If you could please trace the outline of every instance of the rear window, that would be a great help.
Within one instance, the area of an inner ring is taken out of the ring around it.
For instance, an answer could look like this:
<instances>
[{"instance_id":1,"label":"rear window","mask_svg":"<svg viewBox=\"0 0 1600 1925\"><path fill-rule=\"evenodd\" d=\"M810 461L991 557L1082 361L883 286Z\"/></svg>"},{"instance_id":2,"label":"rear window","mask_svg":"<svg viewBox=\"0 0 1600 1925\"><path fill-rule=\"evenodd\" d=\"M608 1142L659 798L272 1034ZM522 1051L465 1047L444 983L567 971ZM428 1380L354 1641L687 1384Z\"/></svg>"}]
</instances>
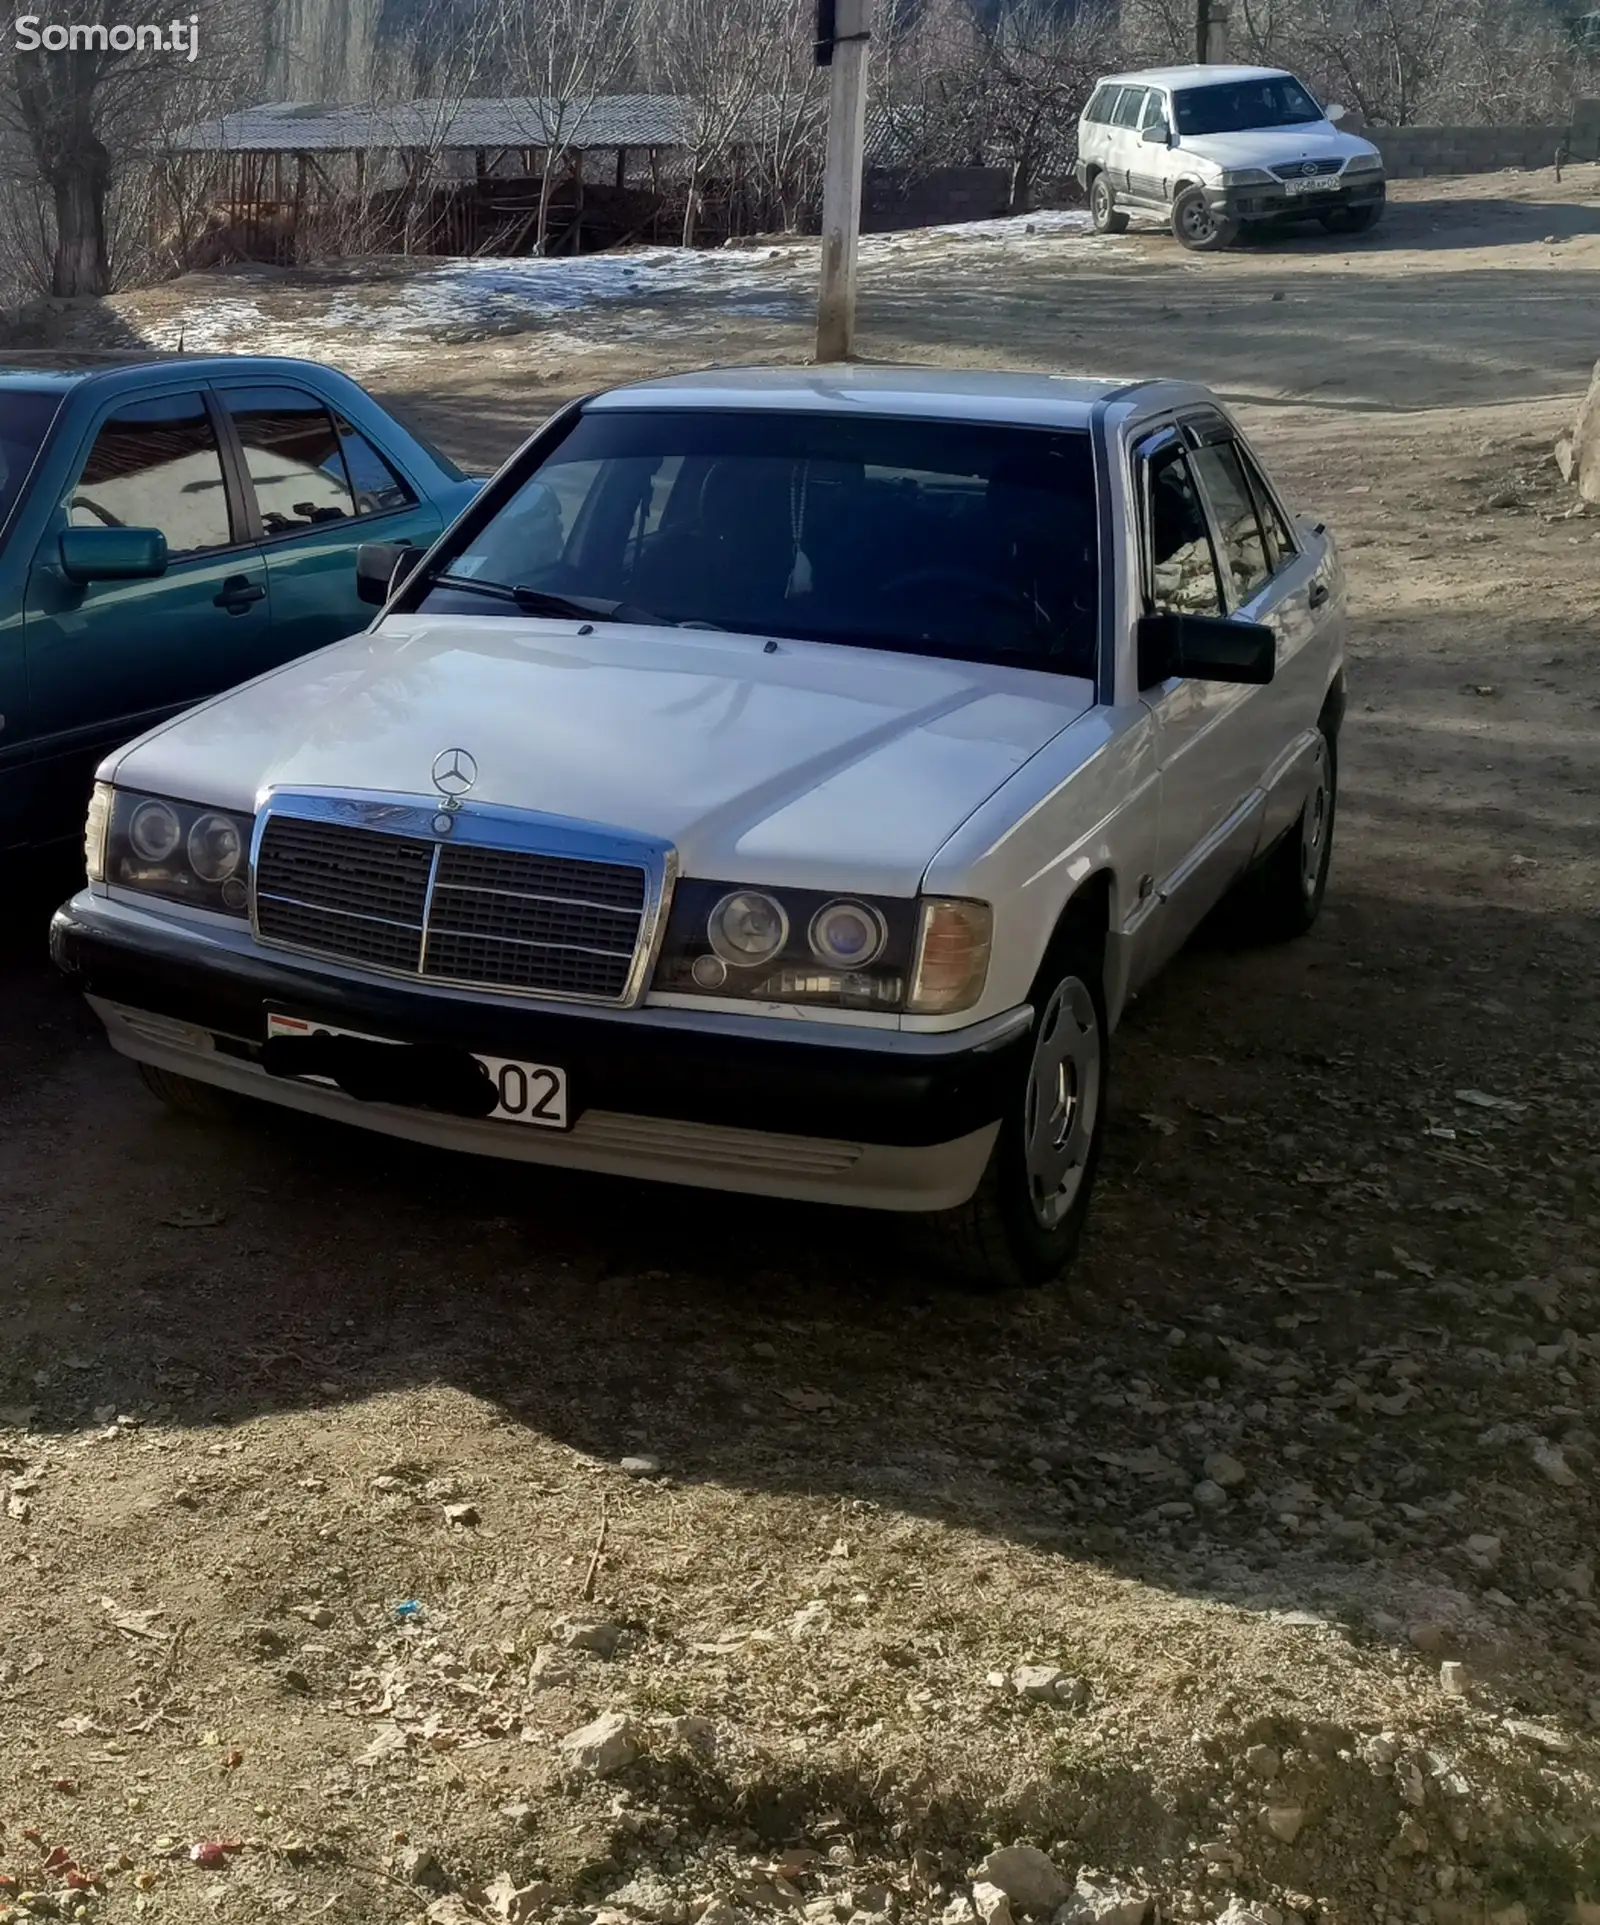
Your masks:
<instances>
[{"instance_id":1,"label":"rear window","mask_svg":"<svg viewBox=\"0 0 1600 1925\"><path fill-rule=\"evenodd\" d=\"M7 523L62 402L59 393L0 387L0 529Z\"/></svg>"},{"instance_id":2,"label":"rear window","mask_svg":"<svg viewBox=\"0 0 1600 1925\"><path fill-rule=\"evenodd\" d=\"M795 413L666 409L590 412L481 526L470 520L415 592L427 611L517 615L517 603L431 579L435 574L578 599L617 619L837 643L1092 675L1095 668L1098 546L1093 467L1088 434L969 423Z\"/></svg>"}]
</instances>

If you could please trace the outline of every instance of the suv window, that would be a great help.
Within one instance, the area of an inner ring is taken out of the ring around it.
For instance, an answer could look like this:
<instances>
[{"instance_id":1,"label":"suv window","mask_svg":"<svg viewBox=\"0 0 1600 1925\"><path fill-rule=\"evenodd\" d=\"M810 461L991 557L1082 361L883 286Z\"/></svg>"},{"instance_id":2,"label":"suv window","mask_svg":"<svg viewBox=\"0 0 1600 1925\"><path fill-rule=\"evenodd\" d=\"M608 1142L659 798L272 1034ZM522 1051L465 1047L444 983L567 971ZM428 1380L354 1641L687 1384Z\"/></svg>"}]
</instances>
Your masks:
<instances>
[{"instance_id":1,"label":"suv window","mask_svg":"<svg viewBox=\"0 0 1600 1925\"><path fill-rule=\"evenodd\" d=\"M1181 447L1172 447L1155 454L1146 464L1146 506L1150 568L1145 588L1149 608L1155 612L1219 615L1224 612L1215 553L1205 512L1187 457Z\"/></svg>"},{"instance_id":2,"label":"suv window","mask_svg":"<svg viewBox=\"0 0 1600 1925\"><path fill-rule=\"evenodd\" d=\"M1173 101L1177 132L1187 137L1258 129L1311 124L1323 120L1323 112L1298 81L1285 76L1188 88L1174 92Z\"/></svg>"},{"instance_id":3,"label":"suv window","mask_svg":"<svg viewBox=\"0 0 1600 1925\"><path fill-rule=\"evenodd\" d=\"M238 434L265 534L270 537L300 532L328 522L352 519L356 512L355 496L332 418L324 404L303 390L274 387L226 389L221 396Z\"/></svg>"},{"instance_id":4,"label":"suv window","mask_svg":"<svg viewBox=\"0 0 1600 1925\"><path fill-rule=\"evenodd\" d=\"M1143 113L1139 124L1141 131L1166 121L1166 110L1164 96L1159 92L1152 89L1147 96Z\"/></svg>"},{"instance_id":5,"label":"suv window","mask_svg":"<svg viewBox=\"0 0 1600 1925\"><path fill-rule=\"evenodd\" d=\"M1128 86L1122 90L1113 112L1113 125L1125 128L1134 128L1138 126L1146 96L1146 89Z\"/></svg>"},{"instance_id":6,"label":"suv window","mask_svg":"<svg viewBox=\"0 0 1600 1925\"><path fill-rule=\"evenodd\" d=\"M1083 119L1090 124L1100 124L1106 121L1108 104L1114 89L1102 84L1092 95L1083 113Z\"/></svg>"},{"instance_id":7,"label":"suv window","mask_svg":"<svg viewBox=\"0 0 1600 1925\"><path fill-rule=\"evenodd\" d=\"M1247 601L1263 586L1271 572L1255 502L1240 461L1238 450L1231 441L1219 441L1197 448L1193 456L1194 467L1211 506L1222 547L1223 559L1235 605Z\"/></svg>"},{"instance_id":8,"label":"suv window","mask_svg":"<svg viewBox=\"0 0 1600 1925\"><path fill-rule=\"evenodd\" d=\"M121 406L102 424L81 474L67 501L69 523L78 527L129 526L158 528L166 537L169 555L175 557L230 545L233 539L219 444L202 396L198 392L166 396Z\"/></svg>"}]
</instances>

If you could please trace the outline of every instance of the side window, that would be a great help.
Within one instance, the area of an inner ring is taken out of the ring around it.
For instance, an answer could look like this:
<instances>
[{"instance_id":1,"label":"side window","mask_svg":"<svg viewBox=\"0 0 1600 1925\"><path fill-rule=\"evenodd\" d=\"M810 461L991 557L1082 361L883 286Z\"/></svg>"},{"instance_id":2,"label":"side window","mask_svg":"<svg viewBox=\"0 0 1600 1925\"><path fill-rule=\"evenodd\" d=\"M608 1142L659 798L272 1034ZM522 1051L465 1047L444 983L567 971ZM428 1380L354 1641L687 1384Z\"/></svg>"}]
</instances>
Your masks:
<instances>
[{"instance_id":1,"label":"side window","mask_svg":"<svg viewBox=\"0 0 1600 1925\"><path fill-rule=\"evenodd\" d=\"M1256 503L1266 545L1269 568L1275 573L1299 552L1299 545L1292 530L1274 501L1259 468L1246 450L1240 447L1237 451Z\"/></svg>"},{"instance_id":2,"label":"side window","mask_svg":"<svg viewBox=\"0 0 1600 1925\"><path fill-rule=\"evenodd\" d=\"M226 389L221 396L238 434L266 536L271 537L303 531L328 522L352 519L356 512L355 497L331 415L322 403L303 391L284 387Z\"/></svg>"},{"instance_id":3,"label":"side window","mask_svg":"<svg viewBox=\"0 0 1600 1925\"><path fill-rule=\"evenodd\" d=\"M340 417L334 416L340 448L356 497L356 510L359 515L381 514L415 505L416 497L412 489L370 442L361 433Z\"/></svg>"},{"instance_id":4,"label":"side window","mask_svg":"<svg viewBox=\"0 0 1600 1925\"><path fill-rule=\"evenodd\" d=\"M1106 103L1111 90L1103 85L1095 90L1084 110L1083 119L1090 124L1099 124L1104 120Z\"/></svg>"},{"instance_id":5,"label":"side window","mask_svg":"<svg viewBox=\"0 0 1600 1925\"><path fill-rule=\"evenodd\" d=\"M1140 125L1141 131L1166 121L1165 98L1157 91L1153 90L1147 95Z\"/></svg>"},{"instance_id":6,"label":"side window","mask_svg":"<svg viewBox=\"0 0 1600 1925\"><path fill-rule=\"evenodd\" d=\"M1114 111L1114 125L1125 128L1134 128L1138 126L1147 92L1144 88L1130 87L1123 89Z\"/></svg>"},{"instance_id":7,"label":"side window","mask_svg":"<svg viewBox=\"0 0 1600 1925\"><path fill-rule=\"evenodd\" d=\"M1224 613L1215 555L1205 511L1185 452L1176 446L1157 453L1145 466L1149 564L1146 597L1152 611L1213 615Z\"/></svg>"},{"instance_id":8,"label":"side window","mask_svg":"<svg viewBox=\"0 0 1600 1925\"><path fill-rule=\"evenodd\" d=\"M116 410L100 428L83 470L67 501L68 521L75 527L122 526L157 527L166 536L169 555L176 557L228 546L233 539L219 445L200 393L188 393L128 404Z\"/></svg>"},{"instance_id":9,"label":"side window","mask_svg":"<svg viewBox=\"0 0 1600 1925\"><path fill-rule=\"evenodd\" d=\"M1248 601L1266 583L1271 570L1254 500L1235 445L1230 440L1205 445L1194 451L1194 465L1212 509L1221 543L1233 601L1237 605Z\"/></svg>"}]
</instances>

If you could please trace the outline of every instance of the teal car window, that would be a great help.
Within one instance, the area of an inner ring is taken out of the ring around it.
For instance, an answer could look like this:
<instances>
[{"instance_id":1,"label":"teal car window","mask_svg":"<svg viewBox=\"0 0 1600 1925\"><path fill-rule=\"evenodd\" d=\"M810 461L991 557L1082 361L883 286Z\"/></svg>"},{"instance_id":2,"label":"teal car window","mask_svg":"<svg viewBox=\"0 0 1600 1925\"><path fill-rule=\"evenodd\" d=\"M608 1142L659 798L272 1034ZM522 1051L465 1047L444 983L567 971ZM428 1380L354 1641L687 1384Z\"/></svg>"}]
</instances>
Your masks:
<instances>
[{"instance_id":1,"label":"teal car window","mask_svg":"<svg viewBox=\"0 0 1600 1925\"><path fill-rule=\"evenodd\" d=\"M233 539L220 448L200 394L168 395L122 406L104 422L67 502L69 522L77 527L157 527L166 537L169 555L175 556L228 546Z\"/></svg>"},{"instance_id":2,"label":"teal car window","mask_svg":"<svg viewBox=\"0 0 1600 1925\"><path fill-rule=\"evenodd\" d=\"M415 505L416 496L409 486L365 436L342 418L334 417L340 446L355 492L357 513L366 515L390 512Z\"/></svg>"},{"instance_id":3,"label":"teal car window","mask_svg":"<svg viewBox=\"0 0 1600 1925\"><path fill-rule=\"evenodd\" d=\"M8 519L60 406L58 394L9 389L0 392L0 528Z\"/></svg>"},{"instance_id":4,"label":"teal car window","mask_svg":"<svg viewBox=\"0 0 1600 1925\"><path fill-rule=\"evenodd\" d=\"M328 522L355 518L356 499L332 417L322 402L301 390L275 387L224 390L222 397L239 437L264 532L269 537L304 531Z\"/></svg>"}]
</instances>

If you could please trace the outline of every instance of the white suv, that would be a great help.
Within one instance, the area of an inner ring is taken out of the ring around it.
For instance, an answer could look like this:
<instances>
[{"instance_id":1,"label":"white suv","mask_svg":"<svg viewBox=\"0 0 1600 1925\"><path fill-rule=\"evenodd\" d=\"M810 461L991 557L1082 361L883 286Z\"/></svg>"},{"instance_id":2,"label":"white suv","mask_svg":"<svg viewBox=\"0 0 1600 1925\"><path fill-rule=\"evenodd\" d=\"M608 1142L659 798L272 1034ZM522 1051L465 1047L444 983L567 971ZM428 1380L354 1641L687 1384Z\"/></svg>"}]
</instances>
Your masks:
<instances>
[{"instance_id":1,"label":"white suv","mask_svg":"<svg viewBox=\"0 0 1600 1925\"><path fill-rule=\"evenodd\" d=\"M1245 225L1317 218L1329 232L1348 235L1367 231L1379 218L1386 198L1382 155L1371 143L1336 127L1345 111L1336 105L1323 109L1296 78L1278 69L1197 65L1108 76L1098 84L1080 120L1077 178L1088 195L1095 231L1114 234L1126 230L1129 210L1157 212L1170 219L1176 237L1191 250L1214 251L1228 246Z\"/></svg>"}]
</instances>

